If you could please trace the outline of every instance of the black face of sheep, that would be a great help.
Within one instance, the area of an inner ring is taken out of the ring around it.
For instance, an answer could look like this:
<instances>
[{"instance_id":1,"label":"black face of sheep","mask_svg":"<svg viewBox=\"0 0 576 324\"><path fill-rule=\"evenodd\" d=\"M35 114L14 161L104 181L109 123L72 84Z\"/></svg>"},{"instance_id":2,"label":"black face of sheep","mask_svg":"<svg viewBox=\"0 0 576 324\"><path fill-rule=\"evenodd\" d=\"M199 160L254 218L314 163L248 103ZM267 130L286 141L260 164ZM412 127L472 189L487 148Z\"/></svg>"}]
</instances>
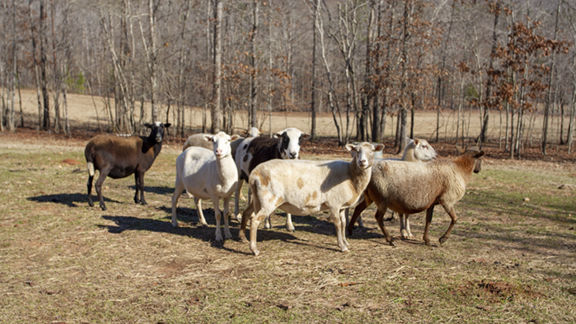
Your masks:
<instances>
[{"instance_id":1,"label":"black face of sheep","mask_svg":"<svg viewBox=\"0 0 576 324\"><path fill-rule=\"evenodd\" d=\"M163 124L158 122L153 124L147 123L144 124L146 127L151 129L151 132L148 138L153 139L154 139L156 143L161 143L163 139L164 135L165 129L166 128L170 127L172 125L169 123Z\"/></svg>"},{"instance_id":2,"label":"black face of sheep","mask_svg":"<svg viewBox=\"0 0 576 324\"><path fill-rule=\"evenodd\" d=\"M95 185L101 209L106 211L106 207L102 193L102 185L106 177L117 178L122 178L134 174L136 191L134 198L134 202L142 204L146 204L144 197L144 174L152 165L156 157L161 151L165 128L170 127L169 123L164 124L157 122L153 124L145 124L151 131L149 137L139 136L134 136L126 138L109 135L100 135L91 139L86 146L85 153L89 175L87 187L88 191L88 202L90 206L93 206L91 195L92 184L95 173L95 170L99 170L100 174Z\"/></svg>"}]
</instances>

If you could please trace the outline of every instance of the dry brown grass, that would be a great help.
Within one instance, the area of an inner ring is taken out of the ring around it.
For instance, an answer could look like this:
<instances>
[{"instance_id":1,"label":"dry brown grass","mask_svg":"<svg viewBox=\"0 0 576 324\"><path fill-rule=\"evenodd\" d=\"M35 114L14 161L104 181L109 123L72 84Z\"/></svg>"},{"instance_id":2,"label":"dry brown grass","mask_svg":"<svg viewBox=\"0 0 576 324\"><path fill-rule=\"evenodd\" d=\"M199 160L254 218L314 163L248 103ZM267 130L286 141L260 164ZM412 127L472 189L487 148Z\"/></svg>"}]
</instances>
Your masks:
<instances>
[{"instance_id":1,"label":"dry brown grass","mask_svg":"<svg viewBox=\"0 0 576 324\"><path fill-rule=\"evenodd\" d=\"M210 202L206 204L209 228L195 226L197 219L190 200L181 198L180 228L174 230L170 224L170 200L175 172L174 162L179 150L177 145L167 145L146 177L147 206L133 205L133 178L105 181L108 212L88 207L85 196L86 173L82 156L83 141L62 139L28 138L3 134L0 138L0 312L0 322L10 323L151 322L175 323L270 322L458 322L509 322L568 323L576 321L575 297L576 279L576 190L576 169L575 165L543 162L510 162L487 159L482 172L474 177L467 194L457 208L460 220L445 246L424 247L421 240L423 215L412 216L415 241L402 241L394 248L387 245L368 211L364 217L367 229L357 231L350 239L351 253L338 252L332 225L321 217L294 217L296 233L285 232L281 215L273 216L274 229L258 231L261 256L253 258L247 244L232 240L226 241L223 247L213 247L214 225ZM438 207L432 227L431 238L438 238L448 225L448 216ZM389 224L392 233L399 238L397 224ZM231 233L237 236L237 223Z\"/></svg>"}]
</instances>

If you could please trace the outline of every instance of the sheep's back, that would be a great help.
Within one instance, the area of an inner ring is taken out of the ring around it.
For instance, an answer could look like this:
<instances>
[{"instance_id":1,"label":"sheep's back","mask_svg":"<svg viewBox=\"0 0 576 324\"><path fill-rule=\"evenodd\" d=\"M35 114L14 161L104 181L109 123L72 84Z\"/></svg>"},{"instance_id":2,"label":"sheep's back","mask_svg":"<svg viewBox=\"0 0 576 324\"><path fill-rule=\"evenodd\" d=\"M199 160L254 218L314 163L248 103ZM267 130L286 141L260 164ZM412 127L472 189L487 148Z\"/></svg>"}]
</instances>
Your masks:
<instances>
[{"instance_id":1,"label":"sheep's back","mask_svg":"<svg viewBox=\"0 0 576 324\"><path fill-rule=\"evenodd\" d=\"M352 199L351 194L360 195L350 191L350 187L353 185L348 174L350 162L342 161L319 161L297 160L286 160L274 159L261 164L254 169L250 175L249 180L251 186L255 191L261 203L266 204L270 202L284 201L284 205L279 207L293 214L304 214L329 208L334 199L343 204Z\"/></svg>"},{"instance_id":2,"label":"sheep's back","mask_svg":"<svg viewBox=\"0 0 576 324\"><path fill-rule=\"evenodd\" d=\"M435 204L445 201L459 200L463 195L465 185L462 179L455 170L451 161L436 161L424 163L414 162L380 161L374 165L371 181L368 187L367 191L371 199L377 203L380 208L386 207L401 213L414 213L422 211Z\"/></svg>"}]
</instances>

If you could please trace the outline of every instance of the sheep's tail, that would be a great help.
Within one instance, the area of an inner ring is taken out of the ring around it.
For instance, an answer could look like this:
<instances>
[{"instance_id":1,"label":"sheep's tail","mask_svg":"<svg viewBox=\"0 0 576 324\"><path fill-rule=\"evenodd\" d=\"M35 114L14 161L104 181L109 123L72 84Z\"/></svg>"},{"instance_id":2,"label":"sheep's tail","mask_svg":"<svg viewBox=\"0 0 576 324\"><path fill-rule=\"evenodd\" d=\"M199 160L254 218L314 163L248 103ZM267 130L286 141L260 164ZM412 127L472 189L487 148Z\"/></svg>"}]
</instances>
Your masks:
<instances>
[{"instance_id":1,"label":"sheep's tail","mask_svg":"<svg viewBox=\"0 0 576 324\"><path fill-rule=\"evenodd\" d=\"M89 176L93 177L95 174L94 163L92 162L87 162L87 167L89 175Z\"/></svg>"},{"instance_id":2,"label":"sheep's tail","mask_svg":"<svg viewBox=\"0 0 576 324\"><path fill-rule=\"evenodd\" d=\"M95 169L93 160L92 149L93 144L91 141L86 147L84 152L85 158L87 162L87 168L89 175L89 176L93 177L95 174Z\"/></svg>"}]
</instances>

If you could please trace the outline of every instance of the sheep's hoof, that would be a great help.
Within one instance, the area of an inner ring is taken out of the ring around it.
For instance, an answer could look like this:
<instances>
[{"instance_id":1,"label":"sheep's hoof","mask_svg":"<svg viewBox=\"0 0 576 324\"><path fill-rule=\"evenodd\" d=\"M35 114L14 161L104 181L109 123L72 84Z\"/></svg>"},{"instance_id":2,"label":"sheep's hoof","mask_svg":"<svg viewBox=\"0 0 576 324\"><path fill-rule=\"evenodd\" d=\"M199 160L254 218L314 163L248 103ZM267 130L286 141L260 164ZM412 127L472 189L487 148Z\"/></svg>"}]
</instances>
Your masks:
<instances>
[{"instance_id":1,"label":"sheep's hoof","mask_svg":"<svg viewBox=\"0 0 576 324\"><path fill-rule=\"evenodd\" d=\"M172 227L177 228L178 227L178 223L177 222L173 222L171 223Z\"/></svg>"},{"instance_id":2,"label":"sheep's hoof","mask_svg":"<svg viewBox=\"0 0 576 324\"><path fill-rule=\"evenodd\" d=\"M142 205L148 205L148 204L145 200L141 200L139 203Z\"/></svg>"},{"instance_id":3,"label":"sheep's hoof","mask_svg":"<svg viewBox=\"0 0 576 324\"><path fill-rule=\"evenodd\" d=\"M341 247L341 252L346 253L350 252L348 251L350 250L346 247Z\"/></svg>"},{"instance_id":4,"label":"sheep's hoof","mask_svg":"<svg viewBox=\"0 0 576 324\"><path fill-rule=\"evenodd\" d=\"M89 199L88 203L90 207L94 207L94 203L90 200Z\"/></svg>"},{"instance_id":5,"label":"sheep's hoof","mask_svg":"<svg viewBox=\"0 0 576 324\"><path fill-rule=\"evenodd\" d=\"M295 228L287 228L287 231L292 233L295 232Z\"/></svg>"},{"instance_id":6,"label":"sheep's hoof","mask_svg":"<svg viewBox=\"0 0 576 324\"><path fill-rule=\"evenodd\" d=\"M100 207L102 211L106 211L107 209L107 208L104 204L100 204Z\"/></svg>"},{"instance_id":7,"label":"sheep's hoof","mask_svg":"<svg viewBox=\"0 0 576 324\"><path fill-rule=\"evenodd\" d=\"M391 241L388 241L389 245L393 247L397 246L396 245L393 240L389 240Z\"/></svg>"},{"instance_id":8,"label":"sheep's hoof","mask_svg":"<svg viewBox=\"0 0 576 324\"><path fill-rule=\"evenodd\" d=\"M258 256L260 253L260 251L259 250L255 248L251 248L251 250L254 255L254 256Z\"/></svg>"},{"instance_id":9,"label":"sheep's hoof","mask_svg":"<svg viewBox=\"0 0 576 324\"><path fill-rule=\"evenodd\" d=\"M442 244L447 241L448 238L443 236L443 238L442 236L439 240L439 243Z\"/></svg>"}]
</instances>

